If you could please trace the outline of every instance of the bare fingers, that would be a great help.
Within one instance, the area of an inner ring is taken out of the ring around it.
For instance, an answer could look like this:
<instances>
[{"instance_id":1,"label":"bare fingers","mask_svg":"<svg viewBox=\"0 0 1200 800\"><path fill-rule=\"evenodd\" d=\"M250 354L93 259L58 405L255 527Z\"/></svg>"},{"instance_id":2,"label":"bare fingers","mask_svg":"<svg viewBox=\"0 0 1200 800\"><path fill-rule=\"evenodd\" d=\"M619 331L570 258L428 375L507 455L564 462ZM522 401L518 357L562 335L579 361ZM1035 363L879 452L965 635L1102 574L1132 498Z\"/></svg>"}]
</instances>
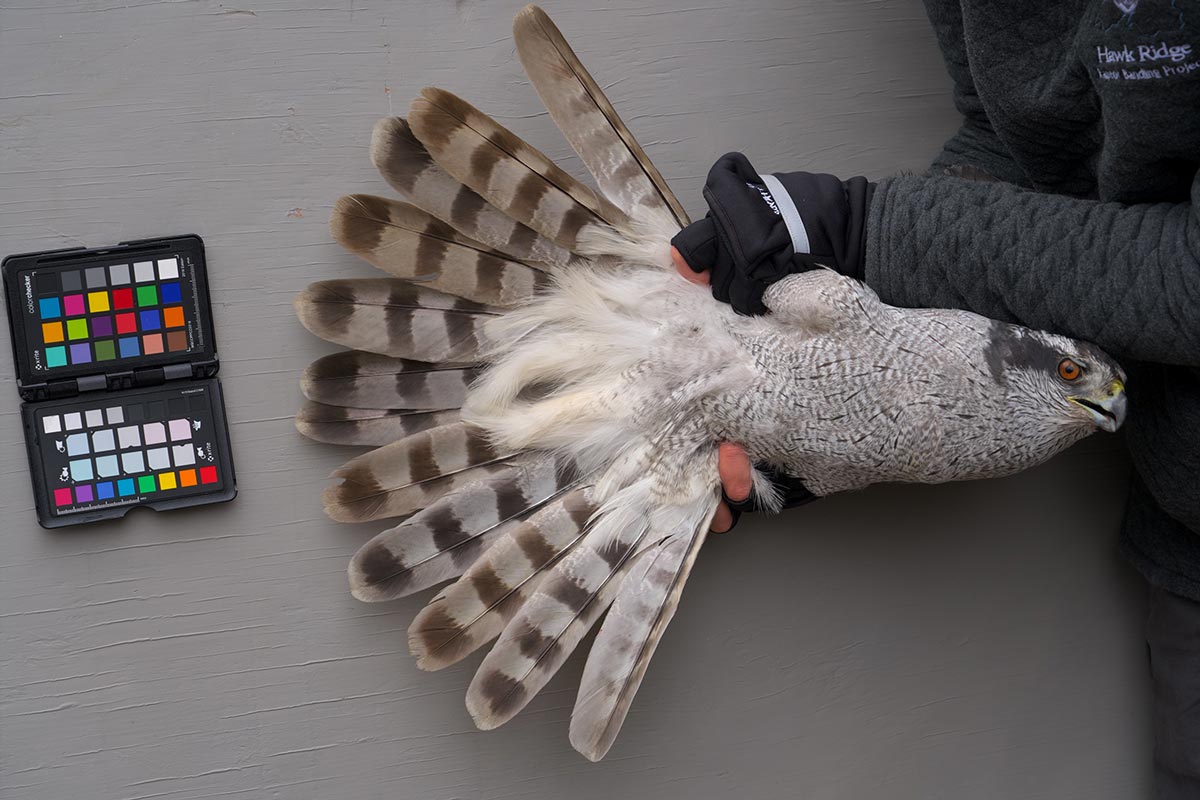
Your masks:
<instances>
[{"instance_id":1,"label":"bare fingers","mask_svg":"<svg viewBox=\"0 0 1200 800\"><path fill-rule=\"evenodd\" d=\"M751 462L743 447L733 443L724 442L719 445L718 454L718 472L725 495L736 503L745 500L750 496L752 488ZM719 505L710 527L714 533L723 533L728 531L733 527L734 517L727 503L722 501Z\"/></svg>"},{"instance_id":2,"label":"bare fingers","mask_svg":"<svg viewBox=\"0 0 1200 800\"><path fill-rule=\"evenodd\" d=\"M684 279L696 284L704 286L709 286L711 274L709 270L698 272L693 271L676 247L671 247L671 258L678 272Z\"/></svg>"}]
</instances>

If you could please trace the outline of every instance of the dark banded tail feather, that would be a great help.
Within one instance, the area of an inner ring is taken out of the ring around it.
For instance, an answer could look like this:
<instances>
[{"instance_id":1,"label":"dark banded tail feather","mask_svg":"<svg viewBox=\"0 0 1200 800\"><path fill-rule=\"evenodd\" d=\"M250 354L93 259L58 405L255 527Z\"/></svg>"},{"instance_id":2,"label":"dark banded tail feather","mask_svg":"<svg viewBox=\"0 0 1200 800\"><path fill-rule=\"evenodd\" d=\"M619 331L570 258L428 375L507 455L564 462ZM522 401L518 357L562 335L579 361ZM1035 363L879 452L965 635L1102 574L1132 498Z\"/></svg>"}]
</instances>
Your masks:
<instances>
[{"instance_id":1,"label":"dark banded tail feather","mask_svg":"<svg viewBox=\"0 0 1200 800\"><path fill-rule=\"evenodd\" d=\"M479 242L522 261L553 267L563 267L578 261L578 257L505 214L437 165L403 118L381 119L374 128L371 145L371 158L387 182L416 206Z\"/></svg>"},{"instance_id":2,"label":"dark banded tail feather","mask_svg":"<svg viewBox=\"0 0 1200 800\"><path fill-rule=\"evenodd\" d=\"M492 543L518 525L521 520L578 482L579 478L572 464L561 462L550 456L530 454L513 460L507 468L485 479L452 491L396 527L384 531L365 544L353 557L348 571L352 593L360 600L374 602L392 599L416 592L462 574Z\"/></svg>"},{"instance_id":3,"label":"dark banded tail feather","mask_svg":"<svg viewBox=\"0 0 1200 800\"><path fill-rule=\"evenodd\" d=\"M549 281L546 273L461 235L450 226L410 204L359 193L338 198L330 222L331 234L341 245L373 265L400 278L475 302L501 308L513 307L531 297Z\"/></svg>"},{"instance_id":4,"label":"dark banded tail feather","mask_svg":"<svg viewBox=\"0 0 1200 800\"><path fill-rule=\"evenodd\" d=\"M592 525L583 541L557 562L507 626L477 671L467 692L467 707L478 727L485 730L497 727L515 716L547 683L610 604L653 523L643 518L646 485L635 485L608 502Z\"/></svg>"},{"instance_id":5,"label":"dark banded tail feather","mask_svg":"<svg viewBox=\"0 0 1200 800\"><path fill-rule=\"evenodd\" d=\"M378 446L385 445L424 430L457 421L459 417L458 410L418 411L407 409L377 409L342 407L306 401L297 414L295 420L296 428L306 437L324 443L355 446Z\"/></svg>"},{"instance_id":6,"label":"dark banded tail feather","mask_svg":"<svg viewBox=\"0 0 1200 800\"><path fill-rule=\"evenodd\" d=\"M597 507L588 487L572 491L548 504L503 536L469 567L460 579L443 590L417 615L409 629L409 645L421 669L437 670L455 663L498 636L526 599L534 592L553 564L583 538L586 524Z\"/></svg>"},{"instance_id":7,"label":"dark banded tail feather","mask_svg":"<svg viewBox=\"0 0 1200 800\"><path fill-rule=\"evenodd\" d=\"M299 318L306 328L323 339L356 349L397 357L430 362L473 363L479 361L484 339L483 324L497 313L482 305L393 278L329 280L311 284L298 295L294 303Z\"/></svg>"},{"instance_id":8,"label":"dark banded tail feather","mask_svg":"<svg viewBox=\"0 0 1200 800\"><path fill-rule=\"evenodd\" d=\"M442 168L508 215L572 252L577 251L581 232L590 227L628 226L630 220L617 207L569 175L540 152L463 100L444 90L427 88L412 104L408 121L414 133Z\"/></svg>"},{"instance_id":9,"label":"dark banded tail feather","mask_svg":"<svg viewBox=\"0 0 1200 800\"><path fill-rule=\"evenodd\" d=\"M472 366L442 366L359 351L344 351L322 357L309 365L302 378L301 389L306 398L323 404L357 408L424 410L460 409L468 389L479 369Z\"/></svg>"},{"instance_id":10,"label":"dark banded tail feather","mask_svg":"<svg viewBox=\"0 0 1200 800\"><path fill-rule=\"evenodd\" d=\"M486 474L478 468L498 469L516 454L495 450L481 429L461 421L421 432L376 449L351 460L333 474L343 482L327 488L324 497L326 511L330 517L340 521L355 522L410 515L457 487L481 478Z\"/></svg>"}]
</instances>

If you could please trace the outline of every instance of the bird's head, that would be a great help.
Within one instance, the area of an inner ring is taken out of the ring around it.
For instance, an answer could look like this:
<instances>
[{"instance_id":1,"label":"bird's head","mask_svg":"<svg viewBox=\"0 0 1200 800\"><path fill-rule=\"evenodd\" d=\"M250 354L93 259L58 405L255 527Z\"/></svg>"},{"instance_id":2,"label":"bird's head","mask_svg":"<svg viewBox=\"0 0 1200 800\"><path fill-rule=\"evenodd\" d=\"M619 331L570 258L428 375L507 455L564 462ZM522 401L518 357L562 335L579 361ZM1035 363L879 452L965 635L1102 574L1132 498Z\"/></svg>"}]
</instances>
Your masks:
<instances>
[{"instance_id":1,"label":"bird's head","mask_svg":"<svg viewBox=\"0 0 1200 800\"><path fill-rule=\"evenodd\" d=\"M1018 416L1033 424L1035 419L1088 433L1098 429L1113 433L1120 427L1126 416L1125 374L1116 362L1096 346L1066 337L994 322L985 354L992 376L1007 387L1010 408L1018 409Z\"/></svg>"}]
</instances>

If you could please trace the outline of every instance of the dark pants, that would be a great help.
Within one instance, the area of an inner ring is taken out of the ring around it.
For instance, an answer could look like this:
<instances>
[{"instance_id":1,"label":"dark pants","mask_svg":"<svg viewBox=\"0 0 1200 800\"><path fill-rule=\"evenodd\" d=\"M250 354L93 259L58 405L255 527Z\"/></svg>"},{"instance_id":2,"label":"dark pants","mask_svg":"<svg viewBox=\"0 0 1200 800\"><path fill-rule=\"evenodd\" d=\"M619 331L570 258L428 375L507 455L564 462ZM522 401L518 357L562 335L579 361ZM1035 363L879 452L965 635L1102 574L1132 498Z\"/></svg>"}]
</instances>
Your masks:
<instances>
[{"instance_id":1,"label":"dark pants","mask_svg":"<svg viewBox=\"0 0 1200 800\"><path fill-rule=\"evenodd\" d=\"M1153 725L1155 738L1155 797L1159 800L1200 800L1200 603L1152 586L1146 631L1154 695Z\"/></svg>"}]
</instances>

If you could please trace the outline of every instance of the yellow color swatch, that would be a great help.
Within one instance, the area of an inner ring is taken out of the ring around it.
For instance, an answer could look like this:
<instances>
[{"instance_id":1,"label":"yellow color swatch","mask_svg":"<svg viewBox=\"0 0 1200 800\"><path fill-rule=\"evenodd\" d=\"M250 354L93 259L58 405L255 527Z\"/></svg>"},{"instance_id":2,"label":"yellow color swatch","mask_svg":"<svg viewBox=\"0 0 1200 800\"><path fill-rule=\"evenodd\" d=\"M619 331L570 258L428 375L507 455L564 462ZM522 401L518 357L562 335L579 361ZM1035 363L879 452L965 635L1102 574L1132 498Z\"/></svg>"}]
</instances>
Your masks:
<instances>
[{"instance_id":1,"label":"yellow color swatch","mask_svg":"<svg viewBox=\"0 0 1200 800\"><path fill-rule=\"evenodd\" d=\"M160 490L167 490L177 488L176 477L175 472L166 472L168 473L163 473L158 476Z\"/></svg>"},{"instance_id":2,"label":"yellow color swatch","mask_svg":"<svg viewBox=\"0 0 1200 800\"><path fill-rule=\"evenodd\" d=\"M92 292L88 294L88 303L90 311L93 313L105 312L110 310L108 291L101 291L99 292Z\"/></svg>"}]
</instances>

